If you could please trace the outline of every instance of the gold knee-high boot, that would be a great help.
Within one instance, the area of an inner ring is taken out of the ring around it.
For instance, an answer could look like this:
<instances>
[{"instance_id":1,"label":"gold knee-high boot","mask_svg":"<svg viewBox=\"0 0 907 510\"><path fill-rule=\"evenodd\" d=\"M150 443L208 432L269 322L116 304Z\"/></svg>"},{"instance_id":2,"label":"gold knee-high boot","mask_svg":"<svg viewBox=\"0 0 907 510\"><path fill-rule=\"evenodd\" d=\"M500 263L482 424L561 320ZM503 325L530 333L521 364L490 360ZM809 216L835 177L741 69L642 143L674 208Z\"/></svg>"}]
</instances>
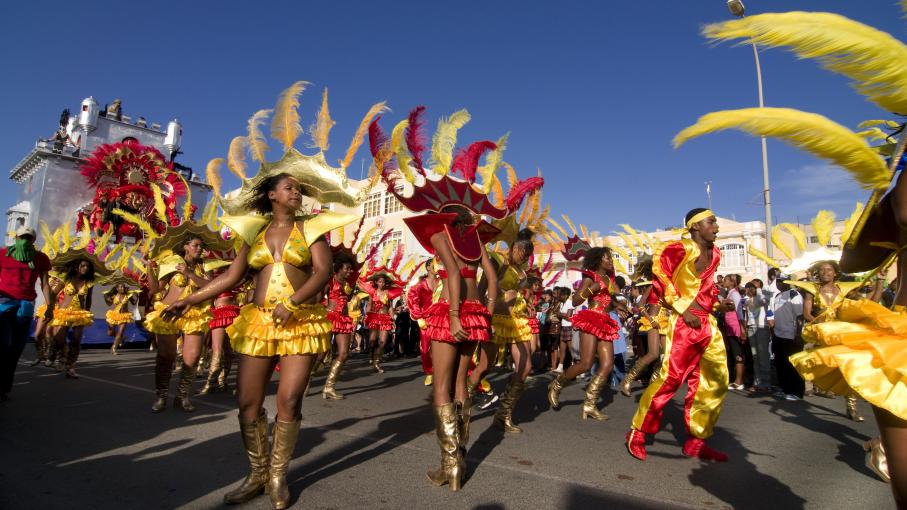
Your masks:
<instances>
[{"instance_id":1,"label":"gold knee-high boot","mask_svg":"<svg viewBox=\"0 0 907 510\"><path fill-rule=\"evenodd\" d=\"M468 395L464 401L457 406L458 420L459 446L458 459L460 463L461 478L465 478L466 472L466 461L467 447L469 439L472 402L471 395Z\"/></svg>"},{"instance_id":2,"label":"gold knee-high boot","mask_svg":"<svg viewBox=\"0 0 907 510\"><path fill-rule=\"evenodd\" d=\"M79 359L79 354L82 350L82 342L74 342L69 346L69 350L66 354L66 377L73 379L79 379L79 374L76 373L76 363Z\"/></svg>"},{"instance_id":3,"label":"gold knee-high boot","mask_svg":"<svg viewBox=\"0 0 907 510\"><path fill-rule=\"evenodd\" d=\"M846 416L850 419L856 422L861 422L865 420L859 413L857 409L857 400L855 396L846 396Z\"/></svg>"},{"instance_id":4,"label":"gold knee-high boot","mask_svg":"<svg viewBox=\"0 0 907 510\"><path fill-rule=\"evenodd\" d=\"M155 378L156 398L151 410L156 414L166 409L170 382L173 368L173 363L157 357L155 367Z\"/></svg>"},{"instance_id":5,"label":"gold knee-high boot","mask_svg":"<svg viewBox=\"0 0 907 510\"><path fill-rule=\"evenodd\" d=\"M439 469L427 472L427 476L432 483L438 486L449 484L451 490L456 491L460 489L463 475L459 458L459 419L455 401L438 406L433 406L438 443L441 450L441 465Z\"/></svg>"},{"instance_id":6,"label":"gold knee-high boot","mask_svg":"<svg viewBox=\"0 0 907 510\"><path fill-rule=\"evenodd\" d=\"M266 412L262 410L258 418L250 422L244 422L240 416L239 423L243 442L250 464L250 472L238 488L225 494L223 500L225 504L238 504L245 503L268 489L269 463L268 437L267 432L268 423Z\"/></svg>"},{"instance_id":7,"label":"gold knee-high boot","mask_svg":"<svg viewBox=\"0 0 907 510\"><path fill-rule=\"evenodd\" d=\"M564 374L560 374L548 385L548 400L552 409L559 409L559 396L564 387L568 385L572 382L565 378Z\"/></svg>"},{"instance_id":8,"label":"gold knee-high boot","mask_svg":"<svg viewBox=\"0 0 907 510\"><path fill-rule=\"evenodd\" d=\"M376 346L372 353L371 358L371 364L374 369L378 374L384 373L384 369L380 367L381 355L379 349L383 350L380 346Z\"/></svg>"},{"instance_id":9,"label":"gold knee-high boot","mask_svg":"<svg viewBox=\"0 0 907 510\"><path fill-rule=\"evenodd\" d=\"M223 356L222 369L218 377L218 389L225 392L228 388L228 379L232 368L234 356L232 349L225 349Z\"/></svg>"},{"instance_id":10,"label":"gold knee-high boot","mask_svg":"<svg viewBox=\"0 0 907 510\"><path fill-rule=\"evenodd\" d=\"M501 399L499 407L494 416L494 422L501 426L505 432L512 433L519 433L523 432L521 428L515 425L512 420L512 412L517 402L525 389L525 382L515 382L511 380L506 389Z\"/></svg>"},{"instance_id":11,"label":"gold knee-high boot","mask_svg":"<svg viewBox=\"0 0 907 510\"><path fill-rule=\"evenodd\" d=\"M290 495L286 476L290 460L299 434L301 418L291 422L285 422L275 419L273 431L273 442L271 451L269 472L268 489L273 508L280 510L287 508L290 503Z\"/></svg>"},{"instance_id":12,"label":"gold knee-high boot","mask_svg":"<svg viewBox=\"0 0 907 510\"><path fill-rule=\"evenodd\" d=\"M623 395L627 397L631 397L631 385L639 376L641 372L648 366L640 360L637 360L628 372L620 385L620 390Z\"/></svg>"},{"instance_id":13,"label":"gold knee-high boot","mask_svg":"<svg viewBox=\"0 0 907 510\"><path fill-rule=\"evenodd\" d=\"M331 363L330 370L327 376L323 390L322 395L325 400L339 400L346 399L344 395L340 394L335 391L335 385L341 371L343 364L340 360L335 358Z\"/></svg>"},{"instance_id":14,"label":"gold knee-high boot","mask_svg":"<svg viewBox=\"0 0 907 510\"><path fill-rule=\"evenodd\" d=\"M598 410L597 405L597 400L601 391L607 380L607 377L603 375L595 375L590 381L587 387L582 409L582 419L592 418L596 420L603 421L608 419L607 415Z\"/></svg>"},{"instance_id":15,"label":"gold knee-high boot","mask_svg":"<svg viewBox=\"0 0 907 510\"><path fill-rule=\"evenodd\" d=\"M207 375L206 382L202 389L198 393L198 395L204 395L215 392L219 387L218 381L221 373L223 370L223 358L222 353L216 353L211 354L210 368Z\"/></svg>"},{"instance_id":16,"label":"gold knee-high boot","mask_svg":"<svg viewBox=\"0 0 907 510\"><path fill-rule=\"evenodd\" d=\"M184 363L180 376L180 381L178 387L177 394L174 399L174 408L178 408L186 412L193 412L195 409L189 398L189 393L197 371L197 366L190 367Z\"/></svg>"}]
</instances>

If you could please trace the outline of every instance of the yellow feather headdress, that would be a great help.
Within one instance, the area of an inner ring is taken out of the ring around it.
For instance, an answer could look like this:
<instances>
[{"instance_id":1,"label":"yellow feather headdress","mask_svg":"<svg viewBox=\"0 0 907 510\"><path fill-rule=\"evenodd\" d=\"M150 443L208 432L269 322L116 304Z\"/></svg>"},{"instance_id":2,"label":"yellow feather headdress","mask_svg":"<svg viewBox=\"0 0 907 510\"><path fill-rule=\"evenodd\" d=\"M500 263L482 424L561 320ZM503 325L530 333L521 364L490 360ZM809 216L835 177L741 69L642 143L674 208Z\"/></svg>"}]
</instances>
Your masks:
<instances>
[{"instance_id":1,"label":"yellow feather headdress","mask_svg":"<svg viewBox=\"0 0 907 510\"><path fill-rule=\"evenodd\" d=\"M292 149L295 141L303 131L300 123L300 119L298 111L299 104L299 97L310 83L303 81L297 81L281 93L275 106L274 113L271 124L271 136L282 143L285 151Z\"/></svg>"},{"instance_id":2,"label":"yellow feather headdress","mask_svg":"<svg viewBox=\"0 0 907 510\"><path fill-rule=\"evenodd\" d=\"M432 168L435 173L439 175L446 175L450 170L453 158L453 151L456 145L457 135L458 130L471 120L471 116L467 110L463 109L453 113L449 118L441 118L432 139L431 154L431 158L434 163Z\"/></svg>"},{"instance_id":3,"label":"yellow feather headdress","mask_svg":"<svg viewBox=\"0 0 907 510\"><path fill-rule=\"evenodd\" d=\"M385 101L373 105L362 120L354 135L353 139L343 159L340 163L340 167L345 169L349 167L355 154L363 142L369 126L373 119L387 110Z\"/></svg>"},{"instance_id":4,"label":"yellow feather headdress","mask_svg":"<svg viewBox=\"0 0 907 510\"><path fill-rule=\"evenodd\" d=\"M842 243L847 243L852 235L854 228L863 212L864 207L863 203L858 202L856 205L854 210L849 217L845 221L844 230L842 234Z\"/></svg>"},{"instance_id":5,"label":"yellow feather headdress","mask_svg":"<svg viewBox=\"0 0 907 510\"><path fill-rule=\"evenodd\" d=\"M819 246L826 246L830 243L836 217L833 212L826 210L820 210L812 221L812 226L817 237Z\"/></svg>"},{"instance_id":6,"label":"yellow feather headdress","mask_svg":"<svg viewBox=\"0 0 907 510\"><path fill-rule=\"evenodd\" d=\"M241 136L236 136L231 140L228 152L227 165L229 170L241 180L245 180L246 178L245 170L247 167L245 159L245 150L248 143L248 138Z\"/></svg>"},{"instance_id":7,"label":"yellow feather headdress","mask_svg":"<svg viewBox=\"0 0 907 510\"><path fill-rule=\"evenodd\" d=\"M266 161L266 153L270 149L261 130L261 126L266 120L273 110L269 109L263 109L258 111L247 121L247 141L251 155L253 160L263 163Z\"/></svg>"},{"instance_id":8,"label":"yellow feather headdress","mask_svg":"<svg viewBox=\"0 0 907 510\"><path fill-rule=\"evenodd\" d=\"M782 223L776 226L787 231L794 239L800 251L805 251L807 248L807 241L808 241L806 233L798 226L790 223ZM773 231L773 238L774 236L774 229Z\"/></svg>"},{"instance_id":9,"label":"yellow feather headdress","mask_svg":"<svg viewBox=\"0 0 907 510\"><path fill-rule=\"evenodd\" d=\"M312 138L314 147L318 148L323 152L328 150L329 146L329 135L330 131L336 123L330 116L328 105L328 90L326 86L323 92L322 103L314 125L310 131Z\"/></svg>"},{"instance_id":10,"label":"yellow feather headdress","mask_svg":"<svg viewBox=\"0 0 907 510\"><path fill-rule=\"evenodd\" d=\"M506 133L497 140L496 145L496 149L490 153L486 159L486 164L480 167L477 172L482 179L482 192L486 194L490 193L495 184L496 178L495 176L503 161L503 152L505 151L507 142L510 134Z\"/></svg>"},{"instance_id":11,"label":"yellow feather headdress","mask_svg":"<svg viewBox=\"0 0 907 510\"><path fill-rule=\"evenodd\" d=\"M160 187L156 183L151 183L150 185L152 189L154 201L154 212L157 219L167 225L166 207Z\"/></svg>"}]
</instances>

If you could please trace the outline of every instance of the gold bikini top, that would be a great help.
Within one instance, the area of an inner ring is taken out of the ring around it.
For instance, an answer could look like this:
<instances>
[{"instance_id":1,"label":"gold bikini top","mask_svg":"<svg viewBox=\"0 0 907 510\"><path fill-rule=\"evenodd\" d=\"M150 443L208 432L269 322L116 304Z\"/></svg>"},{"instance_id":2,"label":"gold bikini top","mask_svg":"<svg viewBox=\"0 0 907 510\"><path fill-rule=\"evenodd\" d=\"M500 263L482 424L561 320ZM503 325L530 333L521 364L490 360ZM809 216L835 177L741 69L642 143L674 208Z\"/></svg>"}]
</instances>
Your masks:
<instances>
[{"instance_id":1,"label":"gold bikini top","mask_svg":"<svg viewBox=\"0 0 907 510\"><path fill-rule=\"evenodd\" d=\"M281 261L298 268L311 265L311 253L307 242L295 222L282 251ZM248 253L247 259L249 267L254 270L259 270L265 266L277 263L266 242L266 234L269 228L264 228L258 234Z\"/></svg>"}]
</instances>

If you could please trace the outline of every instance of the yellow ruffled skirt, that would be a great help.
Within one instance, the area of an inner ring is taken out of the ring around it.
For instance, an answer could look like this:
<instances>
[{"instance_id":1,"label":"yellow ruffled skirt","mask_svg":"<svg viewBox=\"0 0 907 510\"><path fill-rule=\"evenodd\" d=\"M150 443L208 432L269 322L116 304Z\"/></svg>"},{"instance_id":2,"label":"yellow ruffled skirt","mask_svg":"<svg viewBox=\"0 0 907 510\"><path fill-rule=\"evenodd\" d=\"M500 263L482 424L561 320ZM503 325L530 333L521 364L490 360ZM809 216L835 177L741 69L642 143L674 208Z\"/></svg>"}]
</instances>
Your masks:
<instances>
[{"instance_id":1,"label":"yellow ruffled skirt","mask_svg":"<svg viewBox=\"0 0 907 510\"><path fill-rule=\"evenodd\" d=\"M129 312L119 312L115 310L111 309L106 312L105 316L107 323L111 326L118 326L124 324L130 324L133 320L133 315Z\"/></svg>"},{"instance_id":2,"label":"yellow ruffled skirt","mask_svg":"<svg viewBox=\"0 0 907 510\"><path fill-rule=\"evenodd\" d=\"M47 310L47 305L46 303L36 307L35 312L35 316L34 314L35 319L43 319L45 314Z\"/></svg>"},{"instance_id":3,"label":"yellow ruffled skirt","mask_svg":"<svg viewBox=\"0 0 907 510\"><path fill-rule=\"evenodd\" d=\"M802 377L821 389L842 395L856 394L875 406L885 409L901 419L907 420L907 311L894 312L874 302L866 300L847 300L837 309L836 320L807 326L802 333L806 341L822 345L814 349L795 354L789 358Z\"/></svg>"},{"instance_id":4,"label":"yellow ruffled skirt","mask_svg":"<svg viewBox=\"0 0 907 510\"><path fill-rule=\"evenodd\" d=\"M82 327L92 325L94 317L90 311L78 309L64 308L55 308L53 314L53 319L50 324L51 327Z\"/></svg>"},{"instance_id":5,"label":"yellow ruffled skirt","mask_svg":"<svg viewBox=\"0 0 907 510\"><path fill-rule=\"evenodd\" d=\"M164 335L177 335L182 333L189 334L202 334L207 333L209 329L208 322L211 318L210 310L210 306L198 307L191 307L181 316L173 322L165 321L160 315L167 306L161 302L156 302L152 311L147 313L144 320L145 329L152 333Z\"/></svg>"},{"instance_id":6,"label":"yellow ruffled skirt","mask_svg":"<svg viewBox=\"0 0 907 510\"><path fill-rule=\"evenodd\" d=\"M531 329L529 325L529 320L525 317L517 317L507 314L493 314L492 321L493 334L491 338L491 342L501 345L530 341L532 337Z\"/></svg>"},{"instance_id":7,"label":"yellow ruffled skirt","mask_svg":"<svg viewBox=\"0 0 907 510\"><path fill-rule=\"evenodd\" d=\"M226 329L234 351L241 354L264 357L291 355L316 354L329 351L332 323L327 318L327 309L321 304L301 305L285 326L279 327L272 320L272 308L266 308L253 304L246 304L241 308L240 313Z\"/></svg>"}]
</instances>

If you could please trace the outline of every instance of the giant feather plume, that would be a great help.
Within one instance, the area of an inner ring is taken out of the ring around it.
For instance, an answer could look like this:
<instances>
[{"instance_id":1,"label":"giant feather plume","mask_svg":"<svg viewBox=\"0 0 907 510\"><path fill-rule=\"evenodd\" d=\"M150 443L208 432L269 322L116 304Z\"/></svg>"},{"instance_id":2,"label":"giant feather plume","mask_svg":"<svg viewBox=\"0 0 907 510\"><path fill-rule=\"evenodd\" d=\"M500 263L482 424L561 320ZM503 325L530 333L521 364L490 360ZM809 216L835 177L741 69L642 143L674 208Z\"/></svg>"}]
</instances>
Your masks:
<instances>
[{"instance_id":1,"label":"giant feather plume","mask_svg":"<svg viewBox=\"0 0 907 510\"><path fill-rule=\"evenodd\" d=\"M90 225L87 217L82 217L82 224L80 230L80 237L78 245L75 247L78 249L85 249L90 243L92 239Z\"/></svg>"},{"instance_id":2,"label":"giant feather plume","mask_svg":"<svg viewBox=\"0 0 907 510\"><path fill-rule=\"evenodd\" d=\"M379 227L377 224L370 228L364 233L360 235L357 241L354 245L353 249L354 253L361 254L367 245L368 241L375 233ZM368 260L369 257L365 257L361 260Z\"/></svg>"},{"instance_id":3,"label":"giant feather plume","mask_svg":"<svg viewBox=\"0 0 907 510\"><path fill-rule=\"evenodd\" d=\"M405 139L407 148L412 158L413 165L421 175L425 175L423 157L426 140L424 132L424 121L423 117L426 107L421 105L411 110L408 116L408 123L405 134Z\"/></svg>"},{"instance_id":4,"label":"giant feather plume","mask_svg":"<svg viewBox=\"0 0 907 510\"><path fill-rule=\"evenodd\" d=\"M858 202L856 205L854 210L845 222L844 229L842 236L842 244L847 243L853 232L853 230L858 220L862 214L864 207L863 203Z\"/></svg>"},{"instance_id":5,"label":"giant feather plume","mask_svg":"<svg viewBox=\"0 0 907 510\"><path fill-rule=\"evenodd\" d=\"M771 234L772 242L774 246L786 256L788 260L793 260L794 258L792 253L789 248L782 240L780 234L782 229L781 225L775 225L772 229Z\"/></svg>"},{"instance_id":6,"label":"giant feather plume","mask_svg":"<svg viewBox=\"0 0 907 510\"><path fill-rule=\"evenodd\" d=\"M255 112L252 117L248 120L247 127L247 140L252 159L260 163L264 163L266 154L269 149L266 139L261 131L261 127L273 110L269 109L263 109Z\"/></svg>"},{"instance_id":7,"label":"giant feather plume","mask_svg":"<svg viewBox=\"0 0 907 510\"><path fill-rule=\"evenodd\" d=\"M487 156L485 165L481 166L478 170L478 174L482 179L482 192L488 194L494 184L494 176L500 167L503 161L503 155L510 133L506 133L495 142L496 148Z\"/></svg>"},{"instance_id":8,"label":"giant feather plume","mask_svg":"<svg viewBox=\"0 0 907 510\"><path fill-rule=\"evenodd\" d=\"M503 162L501 163L505 168L507 173L508 187L509 189L513 189L519 181L515 170L509 163Z\"/></svg>"},{"instance_id":9,"label":"giant feather plume","mask_svg":"<svg viewBox=\"0 0 907 510\"><path fill-rule=\"evenodd\" d=\"M159 237L155 230L151 226L148 222L138 215L128 212L118 208L114 208L112 213L121 217L128 222L136 224L140 228L147 238L155 238Z\"/></svg>"},{"instance_id":10,"label":"giant feather plume","mask_svg":"<svg viewBox=\"0 0 907 510\"><path fill-rule=\"evenodd\" d=\"M363 142L366 135L369 131L370 126L377 116L387 110L385 101L373 105L362 120L354 135L351 143L343 159L340 163L341 168L348 168L351 163L353 158Z\"/></svg>"},{"instance_id":11,"label":"giant feather plume","mask_svg":"<svg viewBox=\"0 0 907 510\"><path fill-rule=\"evenodd\" d=\"M630 236L622 232L615 232L620 238L631 252L636 253L640 253L641 251L636 245L633 240Z\"/></svg>"},{"instance_id":12,"label":"giant feather plume","mask_svg":"<svg viewBox=\"0 0 907 510\"><path fill-rule=\"evenodd\" d=\"M622 247L612 243L608 245L612 252L616 253L623 259L628 261L632 260L632 256L630 252L626 249Z\"/></svg>"},{"instance_id":13,"label":"giant feather plume","mask_svg":"<svg viewBox=\"0 0 907 510\"><path fill-rule=\"evenodd\" d=\"M156 183L151 183L150 185L152 189L154 201L154 209L155 217L164 224L167 224L166 205L160 188Z\"/></svg>"},{"instance_id":14,"label":"giant feather plume","mask_svg":"<svg viewBox=\"0 0 907 510\"><path fill-rule=\"evenodd\" d=\"M329 132L336 123L330 116L328 105L328 90L326 87L323 92L322 103L321 108L318 113L314 127L310 130L314 146L319 148L323 152L328 150L329 146Z\"/></svg>"},{"instance_id":15,"label":"giant feather plume","mask_svg":"<svg viewBox=\"0 0 907 510\"><path fill-rule=\"evenodd\" d=\"M820 210L812 221L812 226L817 237L820 246L826 246L830 243L836 217L833 212L826 210Z\"/></svg>"},{"instance_id":16,"label":"giant feather plume","mask_svg":"<svg viewBox=\"0 0 907 510\"><path fill-rule=\"evenodd\" d=\"M219 169L224 163L224 158L214 158L207 163L206 170L206 177L208 184L212 186L214 196L217 197L221 196L221 191L222 181L220 176Z\"/></svg>"},{"instance_id":17,"label":"giant feather plume","mask_svg":"<svg viewBox=\"0 0 907 510\"><path fill-rule=\"evenodd\" d=\"M99 255L102 254L107 247L114 233L114 229L112 226L98 238L95 243L95 254Z\"/></svg>"},{"instance_id":18,"label":"giant feather plume","mask_svg":"<svg viewBox=\"0 0 907 510\"><path fill-rule=\"evenodd\" d=\"M854 179L867 189L885 189L890 183L890 173L883 160L863 139L844 127L820 115L787 108L745 108L747 109L720 111L704 115L693 125L683 130L674 137L674 146L678 147L690 139L709 133L735 128L756 136L765 136L779 138L820 158L828 160L850 172Z\"/></svg>"},{"instance_id":19,"label":"giant feather plume","mask_svg":"<svg viewBox=\"0 0 907 510\"><path fill-rule=\"evenodd\" d=\"M298 111L299 103L299 97L309 83L304 81L297 81L281 93L275 106L271 124L271 137L276 140L280 141L283 145L285 151L289 151L303 130L300 123L300 119Z\"/></svg>"},{"instance_id":20,"label":"giant feather plume","mask_svg":"<svg viewBox=\"0 0 907 510\"><path fill-rule=\"evenodd\" d=\"M852 80L852 87L888 112L907 113L907 46L888 34L871 27L836 14L817 12L789 12L762 14L706 26L703 31L706 37L716 40L728 40L741 38L765 47L787 47L799 57L817 59L822 66L831 71L845 75Z\"/></svg>"},{"instance_id":21,"label":"giant feather plume","mask_svg":"<svg viewBox=\"0 0 907 510\"><path fill-rule=\"evenodd\" d=\"M568 239L572 236L553 218L548 218L548 222L562 235L562 238L558 240L563 243L563 240Z\"/></svg>"},{"instance_id":22,"label":"giant feather plume","mask_svg":"<svg viewBox=\"0 0 907 510\"><path fill-rule=\"evenodd\" d=\"M229 170L241 180L246 180L245 170L247 166L245 159L245 150L249 139L242 136L236 136L231 141L228 152L227 166Z\"/></svg>"},{"instance_id":23,"label":"giant feather plume","mask_svg":"<svg viewBox=\"0 0 907 510\"><path fill-rule=\"evenodd\" d=\"M71 225L71 220L64 223L61 227L62 242L61 247L61 252L65 252L69 250L74 240L70 233Z\"/></svg>"},{"instance_id":24,"label":"giant feather plume","mask_svg":"<svg viewBox=\"0 0 907 510\"><path fill-rule=\"evenodd\" d=\"M502 184L500 180L497 176L493 174L492 177L493 183L490 198L491 201L494 206L502 209L506 206L504 205L505 199L505 195Z\"/></svg>"},{"instance_id":25,"label":"giant feather plume","mask_svg":"<svg viewBox=\"0 0 907 510\"><path fill-rule=\"evenodd\" d=\"M792 236L793 236L798 247L800 251L805 251L807 248L807 241L808 241L806 233L798 226L790 223L782 223L778 225L778 226L788 232Z\"/></svg>"},{"instance_id":26,"label":"giant feather plume","mask_svg":"<svg viewBox=\"0 0 907 510\"><path fill-rule=\"evenodd\" d=\"M413 159L408 150L404 137L405 131L409 124L409 119L404 119L393 128L391 138L391 145L396 155L398 166L405 180L410 183L415 182L415 175L410 167L410 163Z\"/></svg>"},{"instance_id":27,"label":"giant feather plume","mask_svg":"<svg viewBox=\"0 0 907 510\"><path fill-rule=\"evenodd\" d=\"M449 118L440 118L437 128L432 139L431 157L433 162L433 171L440 175L445 175L450 171L453 158L453 151L456 145L457 133L471 118L467 110L463 109L453 113Z\"/></svg>"},{"instance_id":28,"label":"giant feather plume","mask_svg":"<svg viewBox=\"0 0 907 510\"><path fill-rule=\"evenodd\" d=\"M452 162L451 171L461 173L466 180L474 183L479 161L486 152L495 150L496 146L494 142L485 140L472 143L466 148L458 151Z\"/></svg>"},{"instance_id":29,"label":"giant feather plume","mask_svg":"<svg viewBox=\"0 0 907 510\"><path fill-rule=\"evenodd\" d=\"M385 177L391 186L394 180L390 173L394 166L391 161L393 154L393 148L391 143L382 129L379 122L381 118L380 116L373 120L369 127L369 143L370 149L374 162L377 175Z\"/></svg>"},{"instance_id":30,"label":"giant feather plume","mask_svg":"<svg viewBox=\"0 0 907 510\"><path fill-rule=\"evenodd\" d=\"M781 265L779 263L770 257L764 252L758 249L751 245L748 249L748 253L753 256L763 261L770 267L778 267Z\"/></svg>"},{"instance_id":31,"label":"giant feather plume","mask_svg":"<svg viewBox=\"0 0 907 510\"><path fill-rule=\"evenodd\" d=\"M514 212L519 208L526 196L539 191L544 186L544 179L540 177L531 177L521 181L516 182L511 188L505 199L505 205L509 211Z\"/></svg>"}]
</instances>

